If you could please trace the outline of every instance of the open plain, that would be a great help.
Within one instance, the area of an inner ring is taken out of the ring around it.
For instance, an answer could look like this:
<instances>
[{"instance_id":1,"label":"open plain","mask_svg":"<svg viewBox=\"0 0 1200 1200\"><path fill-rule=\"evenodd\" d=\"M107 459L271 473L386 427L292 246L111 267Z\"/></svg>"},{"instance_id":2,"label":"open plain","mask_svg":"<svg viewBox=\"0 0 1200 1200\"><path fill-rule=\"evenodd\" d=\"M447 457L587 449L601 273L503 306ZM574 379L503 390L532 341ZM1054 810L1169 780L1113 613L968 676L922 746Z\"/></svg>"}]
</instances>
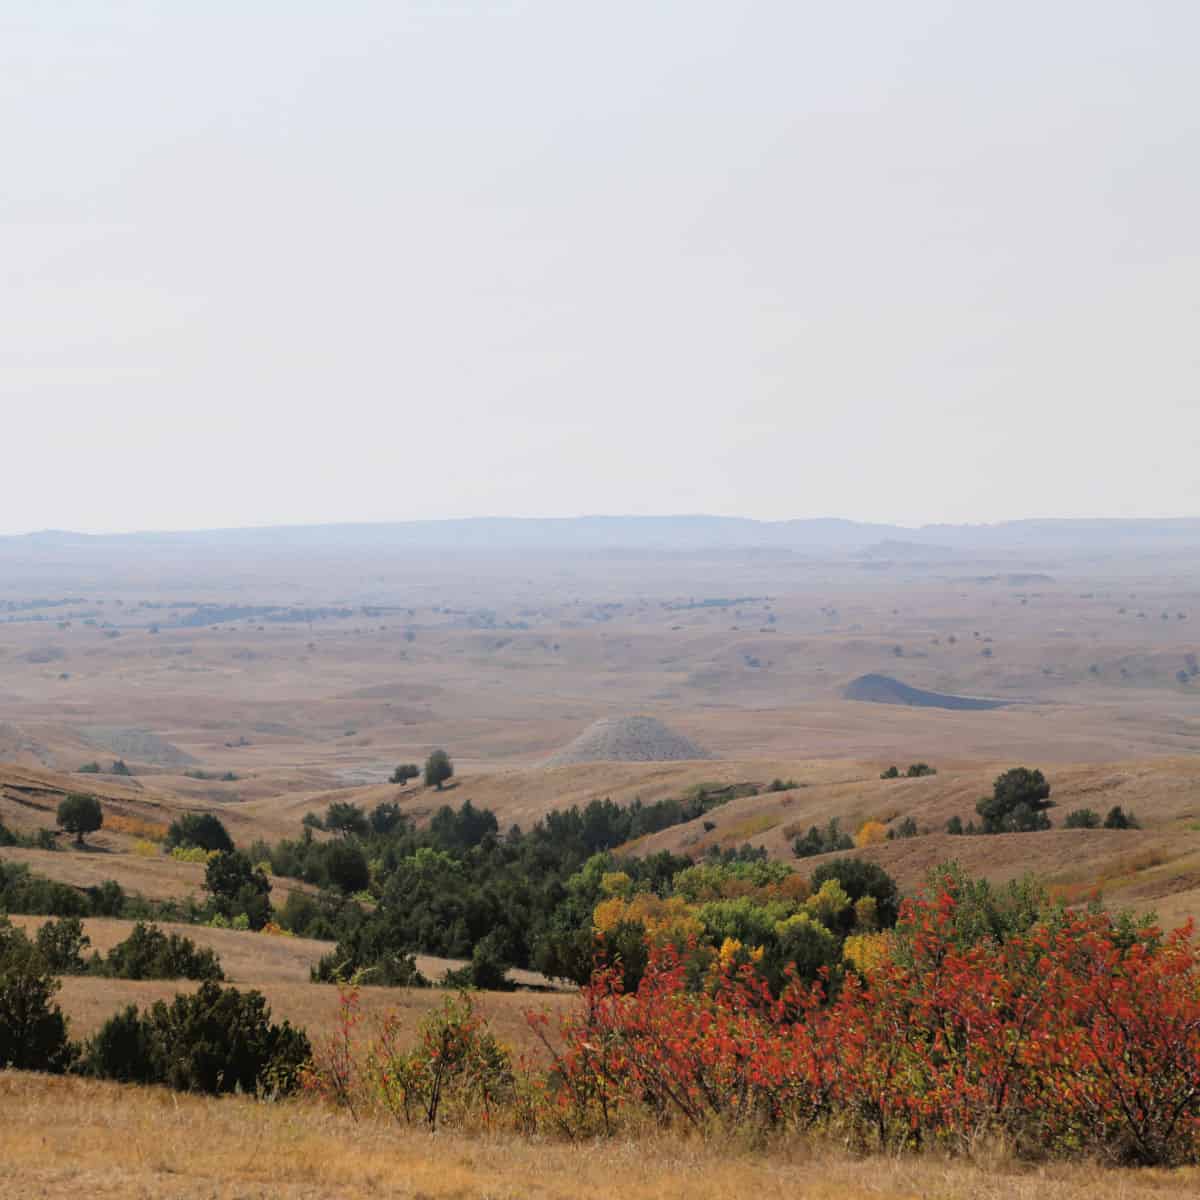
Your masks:
<instances>
[{"instance_id":1,"label":"open plain","mask_svg":"<svg viewBox=\"0 0 1200 1200\"><path fill-rule=\"evenodd\" d=\"M748 841L783 856L796 829L837 817L851 832L865 820L910 815L935 835L954 814L967 820L996 772L1020 763L1045 770L1061 814L1078 805L1132 807L1144 829L1117 839L1097 830L949 845L940 836L878 850L910 887L926 864L951 850L1002 877L1029 866L1066 885L1103 883L1136 902L1156 902L1173 917L1194 913L1200 833L1200 546L1191 527L1071 524L920 531L920 540L898 541L868 527L801 532L785 547L771 526L756 545L686 522L669 535L631 519L598 536L585 523L549 532L510 522L490 537L422 526L97 538L51 535L0 540L0 818L18 829L52 828L58 798L82 781L112 814L88 851L4 851L76 885L112 877L149 896L178 896L198 887L200 868L134 855L140 822L162 827L179 809L217 811L239 842L296 835L301 817L339 798L369 804L391 798L421 820L447 798L493 808L503 827L594 798L659 800L702 782L796 781L796 789L734 801L709 832L686 825L655 835L653 846L691 852ZM708 760L587 762L563 750L611 723L649 716ZM396 762L422 760L434 746L446 748L457 765L449 796L386 782ZM926 706L905 691L1004 702L983 711ZM933 762L937 777L880 782L884 766ZM846 699L847 690L896 702ZM108 773L119 758L133 775Z\"/></svg>"},{"instance_id":2,"label":"open plain","mask_svg":"<svg viewBox=\"0 0 1200 1200\"><path fill-rule=\"evenodd\" d=\"M627 545L439 547L333 531L277 536L90 539L66 535L0 540L0 822L19 835L52 834L59 800L81 790L101 800L106 822L85 843L0 848L0 858L79 888L111 880L152 901L199 896L205 868L161 851L164 830L182 812L217 813L239 845L298 837L303 817L343 800L368 808L390 800L421 824L443 803L492 809L502 830L593 799L646 803L734 785L734 798L700 817L639 838L625 850L700 855L749 845L796 866L791 842L811 826L914 823L918 834L852 850L881 864L910 893L933 865L951 858L997 882L1033 873L1067 904L1097 897L1177 925L1200 912L1200 542L1064 532L1023 545L872 542L793 547L702 544L674 552L645 546L631 526ZM628 1146L599 1160L575 1149L441 1138L433 1172L426 1138L310 1112L141 1094L107 1110L108 1085L5 1076L5 1097L23 1116L2 1134L6 1162L23 1195L289 1195L611 1195L615 1173L628 1196L775 1194L825 1196L1148 1196L1190 1193L1192 1176L831 1157L828 1148L721 1157L706 1145ZM275 1013L323 1037L337 1025L338 989L308 978L330 943L190 925L177 930L218 951L229 981L264 992ZM948 835L948 820L969 821L997 774L1017 764L1043 769L1052 787L1051 831L980 837ZM126 1003L150 1004L196 984L67 976L58 997L75 1036L88 1036ZM481 1006L506 1045L538 1056L525 1013L543 1007L553 1018L576 1002L571 991L528 971L514 973L522 991L485 995ZM392 1013L407 1036L441 1000L437 989L364 988L366 1018ZM393 768L443 747L456 768L444 790L388 782ZM1140 829L1066 829L1062 814L1084 806L1102 813L1117 805L1137 816ZM91 949L104 952L129 933L130 921L89 918ZM937 769L923 778L881 779L885 768L922 761ZM461 962L424 956L416 965L432 981ZM273 902L315 888L293 879L274 878ZM665 1157L650 1174L636 1164L650 1150ZM71 1141L70 1169L56 1156ZM15 918L33 933L41 918Z\"/></svg>"}]
</instances>

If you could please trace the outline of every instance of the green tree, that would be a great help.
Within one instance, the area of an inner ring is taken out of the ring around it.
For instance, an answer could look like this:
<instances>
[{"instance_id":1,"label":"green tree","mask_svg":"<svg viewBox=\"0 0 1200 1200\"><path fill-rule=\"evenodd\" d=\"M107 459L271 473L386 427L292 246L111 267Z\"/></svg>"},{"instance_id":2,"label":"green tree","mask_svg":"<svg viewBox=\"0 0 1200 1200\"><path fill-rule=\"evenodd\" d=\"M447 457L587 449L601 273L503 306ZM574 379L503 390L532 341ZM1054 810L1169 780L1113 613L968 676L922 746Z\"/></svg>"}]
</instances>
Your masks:
<instances>
[{"instance_id":1,"label":"green tree","mask_svg":"<svg viewBox=\"0 0 1200 1200\"><path fill-rule=\"evenodd\" d=\"M344 836L365 836L369 830L369 824L365 813L359 806L351 802L335 801L328 806L323 823L325 830Z\"/></svg>"},{"instance_id":2,"label":"green tree","mask_svg":"<svg viewBox=\"0 0 1200 1200\"><path fill-rule=\"evenodd\" d=\"M1005 772L994 781L992 796L980 799L975 807L983 820L983 833L1020 832L1050 829L1050 822L1044 811L1054 804L1049 799L1051 788L1041 771L1018 767Z\"/></svg>"},{"instance_id":3,"label":"green tree","mask_svg":"<svg viewBox=\"0 0 1200 1200\"><path fill-rule=\"evenodd\" d=\"M77 845L84 845L84 835L100 829L103 822L103 815L99 802L94 796L81 794L69 794L58 804L57 815L57 823L64 831L75 834Z\"/></svg>"},{"instance_id":4,"label":"green tree","mask_svg":"<svg viewBox=\"0 0 1200 1200\"><path fill-rule=\"evenodd\" d=\"M218 817L210 813L184 813L170 824L165 841L168 850L178 846L199 848L207 851L228 852L234 850L234 844L225 826Z\"/></svg>"},{"instance_id":5,"label":"green tree","mask_svg":"<svg viewBox=\"0 0 1200 1200\"><path fill-rule=\"evenodd\" d=\"M481 843L489 834L494 835L498 833L498 823L494 814L488 809L476 809L468 798L456 813L449 805L443 805L431 818L430 833L441 848L460 854Z\"/></svg>"},{"instance_id":6,"label":"green tree","mask_svg":"<svg viewBox=\"0 0 1200 1200\"><path fill-rule=\"evenodd\" d=\"M405 824L405 816L397 803L390 801L382 801L371 810L369 819L372 832L378 835L386 836L392 833Z\"/></svg>"},{"instance_id":7,"label":"green tree","mask_svg":"<svg viewBox=\"0 0 1200 1200\"><path fill-rule=\"evenodd\" d=\"M441 791L444 783L450 779L454 773L452 761L444 749L434 749L426 760L424 771L424 782L427 787L432 786Z\"/></svg>"},{"instance_id":8,"label":"green tree","mask_svg":"<svg viewBox=\"0 0 1200 1200\"><path fill-rule=\"evenodd\" d=\"M397 765L389 779L389 783L403 785L411 779L417 778L421 773L419 766L414 763L406 763Z\"/></svg>"},{"instance_id":9,"label":"green tree","mask_svg":"<svg viewBox=\"0 0 1200 1200\"><path fill-rule=\"evenodd\" d=\"M230 920L244 913L252 929L261 929L269 920L271 912L269 897L272 884L262 870L254 866L245 854L235 851L219 853L208 862L203 888L210 894L212 910Z\"/></svg>"},{"instance_id":10,"label":"green tree","mask_svg":"<svg viewBox=\"0 0 1200 1200\"><path fill-rule=\"evenodd\" d=\"M368 864L365 854L359 846L350 842L337 842L328 845L323 858L326 876L331 884L347 894L355 893L366 889L370 880Z\"/></svg>"},{"instance_id":11,"label":"green tree","mask_svg":"<svg viewBox=\"0 0 1200 1200\"><path fill-rule=\"evenodd\" d=\"M82 954L90 945L90 940L84 932L82 921L77 917L68 916L45 922L38 930L35 941L36 950L46 969L56 975L82 973L87 969Z\"/></svg>"},{"instance_id":12,"label":"green tree","mask_svg":"<svg viewBox=\"0 0 1200 1200\"><path fill-rule=\"evenodd\" d=\"M1099 815L1093 810L1088 807L1074 810L1067 814L1064 823L1065 828L1098 828L1101 823Z\"/></svg>"},{"instance_id":13,"label":"green tree","mask_svg":"<svg viewBox=\"0 0 1200 1200\"><path fill-rule=\"evenodd\" d=\"M853 903L865 896L874 897L877 906L876 917L880 928L889 928L896 923L899 910L899 891L895 881L882 867L865 859L850 857L842 857L822 864L816 868L811 878L812 889L815 894L827 880L836 880Z\"/></svg>"},{"instance_id":14,"label":"green tree","mask_svg":"<svg viewBox=\"0 0 1200 1200\"><path fill-rule=\"evenodd\" d=\"M17 1069L63 1073L71 1065L77 1049L68 1040L66 1021L59 1007L51 1002L60 985L45 969L35 952L5 957L0 963L0 1064Z\"/></svg>"}]
</instances>

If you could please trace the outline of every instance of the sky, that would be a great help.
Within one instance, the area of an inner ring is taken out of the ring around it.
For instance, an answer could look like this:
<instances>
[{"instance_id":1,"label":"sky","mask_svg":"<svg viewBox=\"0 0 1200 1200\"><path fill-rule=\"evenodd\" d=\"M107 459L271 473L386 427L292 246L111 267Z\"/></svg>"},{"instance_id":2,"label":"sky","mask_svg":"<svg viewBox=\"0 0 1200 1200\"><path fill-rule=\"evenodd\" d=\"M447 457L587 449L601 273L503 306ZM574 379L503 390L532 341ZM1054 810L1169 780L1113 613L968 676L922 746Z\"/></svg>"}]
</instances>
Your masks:
<instances>
[{"instance_id":1,"label":"sky","mask_svg":"<svg viewBox=\"0 0 1200 1200\"><path fill-rule=\"evenodd\" d=\"M1033 516L1200 516L1200 6L1191 1L681 0L507 2L208 0L204 3L0 0L0 531L166 529L499 515L716 513L772 519L830 516L901 523L993 521Z\"/></svg>"}]
</instances>

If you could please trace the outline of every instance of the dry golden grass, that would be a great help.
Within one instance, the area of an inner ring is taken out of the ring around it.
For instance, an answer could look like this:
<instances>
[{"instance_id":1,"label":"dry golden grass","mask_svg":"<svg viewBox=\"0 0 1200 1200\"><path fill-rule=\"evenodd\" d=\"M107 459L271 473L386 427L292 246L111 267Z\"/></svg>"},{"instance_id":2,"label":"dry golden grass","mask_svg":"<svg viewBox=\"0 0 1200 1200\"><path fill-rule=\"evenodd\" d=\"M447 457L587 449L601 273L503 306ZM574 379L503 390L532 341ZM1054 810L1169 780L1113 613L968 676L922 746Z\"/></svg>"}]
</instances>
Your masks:
<instances>
[{"instance_id":1,"label":"dry golden grass","mask_svg":"<svg viewBox=\"0 0 1200 1200\"><path fill-rule=\"evenodd\" d=\"M56 1000L69 1020L72 1038L90 1037L112 1015L130 1003L144 1007L200 986L187 980L143 981L109 979L92 976L66 976ZM339 1011L339 993L335 985L258 978L232 980L237 986L261 991L271 1006L273 1018L304 1027L314 1040L335 1030ZM478 1009L486 1016L497 1036L515 1052L540 1056L544 1049L530 1031L525 1014L530 1010L547 1010L553 1015L579 1002L573 993L482 993L478 998ZM387 1014L397 1017L401 1036L415 1040L420 1022L432 1010L440 1006L448 993L444 989L363 988L360 993L362 1014L370 1021Z\"/></svg>"},{"instance_id":2,"label":"dry golden grass","mask_svg":"<svg viewBox=\"0 0 1200 1200\"><path fill-rule=\"evenodd\" d=\"M152 899L182 899L190 895L201 897L205 871L204 864L183 862L161 853L149 856L136 852L131 842L127 850L118 851L102 849L96 837L96 845L80 850L67 842L58 852L7 847L0 851L0 860L25 863L34 873L77 887L91 887L110 879L117 881L128 893ZM272 877L272 903L282 906L291 890L315 892L315 888L293 879Z\"/></svg>"},{"instance_id":3,"label":"dry golden grass","mask_svg":"<svg viewBox=\"0 0 1200 1200\"><path fill-rule=\"evenodd\" d=\"M310 967L332 948L330 943L310 939L161 922L157 926L164 931L188 937L200 946L212 948L218 955L227 978L235 983L308 983ZM127 920L108 918L86 918L83 923L85 932L91 942L91 950L104 954L130 934L135 923ZM49 917L13 915L10 920L33 934Z\"/></svg>"},{"instance_id":4,"label":"dry golden grass","mask_svg":"<svg viewBox=\"0 0 1200 1200\"><path fill-rule=\"evenodd\" d=\"M377 1196L430 1200L611 1200L722 1200L751 1195L763 1200L1145 1200L1194 1196L1200 1191L1200 1171L1129 1171L1079 1166L1019 1167L999 1157L974 1163L925 1158L856 1158L797 1139L759 1152L732 1145L655 1136L637 1140L575 1144L440 1132L436 1135L373 1122L358 1122L305 1101L263 1105L244 1098L208 1099L149 1089L8 1072L0 1074L2 1195L64 1200L78 1197L248 1200L269 1197L299 1200Z\"/></svg>"},{"instance_id":5,"label":"dry golden grass","mask_svg":"<svg viewBox=\"0 0 1200 1200\"><path fill-rule=\"evenodd\" d=\"M291 936L212 928L207 926L157 922L159 929L189 938L201 947L209 947L217 953L229 982L260 987L277 983L308 984L310 968L333 948L333 943ZM86 918L83 924L93 950L103 954L131 934L135 921L110 918ZM432 983L440 982L446 971L462 967L466 961L417 954L416 961L419 972ZM535 971L513 970L509 976L522 987L543 989L549 987L549 980ZM14 915L9 919L33 935L49 917Z\"/></svg>"},{"instance_id":6,"label":"dry golden grass","mask_svg":"<svg viewBox=\"0 0 1200 1200\"><path fill-rule=\"evenodd\" d=\"M336 986L309 982L309 968L332 948L330 943L306 939L165 923L159 928L180 934L216 951L229 983L261 991L271 1005L274 1017L305 1027L314 1039L335 1029L340 999ZM69 1020L73 1038L90 1037L106 1019L130 1003L142 1007L196 988L199 984L185 980L132 981L92 976L65 976L57 1000ZM525 991L482 993L478 1004L499 1037L517 1052L540 1055L544 1050L528 1028L525 1012L544 1008L555 1014L576 1003L573 991L538 993ZM444 1000L447 991L437 988L366 988L360 989L361 1008L368 1021L389 1012L398 1017L401 1033L415 1039L421 1019ZM83 922L93 950L105 953L130 934L134 922L91 917ZM447 970L463 966L462 961L419 955L416 960L419 971L432 982L440 981ZM32 934L47 918L15 915L9 919ZM547 982L537 972L512 972L517 981L539 987Z\"/></svg>"}]
</instances>

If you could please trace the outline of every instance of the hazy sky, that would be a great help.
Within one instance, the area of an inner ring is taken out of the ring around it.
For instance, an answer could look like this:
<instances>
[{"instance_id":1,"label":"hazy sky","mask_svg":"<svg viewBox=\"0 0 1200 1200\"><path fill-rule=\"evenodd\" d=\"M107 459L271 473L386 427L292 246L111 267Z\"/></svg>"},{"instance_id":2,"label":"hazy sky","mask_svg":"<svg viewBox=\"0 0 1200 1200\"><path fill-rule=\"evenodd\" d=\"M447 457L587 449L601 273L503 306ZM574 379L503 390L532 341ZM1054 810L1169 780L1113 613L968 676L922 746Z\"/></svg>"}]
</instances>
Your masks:
<instances>
[{"instance_id":1,"label":"hazy sky","mask_svg":"<svg viewBox=\"0 0 1200 1200\"><path fill-rule=\"evenodd\" d=\"M783 2L413 2L0 0L0 530L162 528L475 515L710 512L775 518L832 515L913 523L1054 515L1200 515L1200 3L1145 0Z\"/></svg>"}]
</instances>

